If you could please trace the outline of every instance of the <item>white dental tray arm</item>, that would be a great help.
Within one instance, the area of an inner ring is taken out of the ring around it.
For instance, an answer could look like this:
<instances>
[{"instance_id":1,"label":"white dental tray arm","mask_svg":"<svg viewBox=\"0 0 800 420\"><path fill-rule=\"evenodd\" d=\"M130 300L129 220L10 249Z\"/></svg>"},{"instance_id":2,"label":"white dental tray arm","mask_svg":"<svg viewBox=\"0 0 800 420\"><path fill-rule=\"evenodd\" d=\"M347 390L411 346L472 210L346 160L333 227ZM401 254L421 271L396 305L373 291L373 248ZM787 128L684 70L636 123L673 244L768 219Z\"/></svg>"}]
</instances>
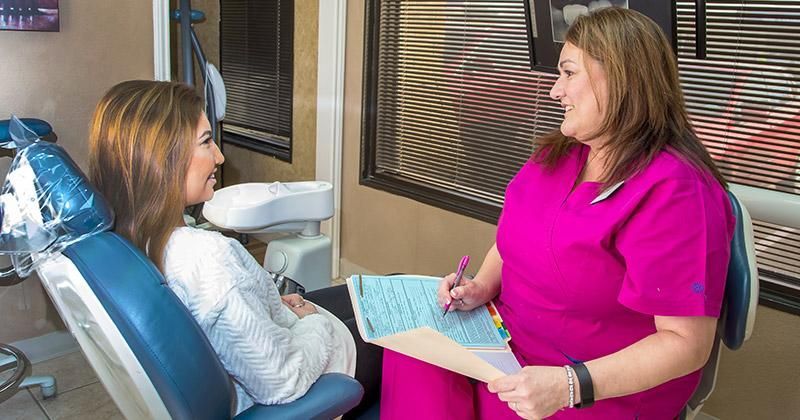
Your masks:
<instances>
[{"instance_id":1,"label":"white dental tray arm","mask_svg":"<svg viewBox=\"0 0 800 420\"><path fill-rule=\"evenodd\" d=\"M276 232L299 233L295 236L269 240L263 265L279 284L286 278L293 281L300 291L309 291L329 286L331 279L331 240L320 233L320 222L333 216L333 191L331 183L319 181L304 181L302 182L244 183L223 188L215 192L214 197L204 205L203 214L208 221L217 226L258 237L262 234Z\"/></svg>"},{"instance_id":2,"label":"white dental tray arm","mask_svg":"<svg viewBox=\"0 0 800 420\"><path fill-rule=\"evenodd\" d=\"M332 186L329 182L315 181L305 181L301 182L245 183L223 188L217 191L212 199L204 204L203 216L214 225L244 233L289 232L301 232L306 236L319 234L319 223L333 216L333 205Z\"/></svg>"}]
</instances>

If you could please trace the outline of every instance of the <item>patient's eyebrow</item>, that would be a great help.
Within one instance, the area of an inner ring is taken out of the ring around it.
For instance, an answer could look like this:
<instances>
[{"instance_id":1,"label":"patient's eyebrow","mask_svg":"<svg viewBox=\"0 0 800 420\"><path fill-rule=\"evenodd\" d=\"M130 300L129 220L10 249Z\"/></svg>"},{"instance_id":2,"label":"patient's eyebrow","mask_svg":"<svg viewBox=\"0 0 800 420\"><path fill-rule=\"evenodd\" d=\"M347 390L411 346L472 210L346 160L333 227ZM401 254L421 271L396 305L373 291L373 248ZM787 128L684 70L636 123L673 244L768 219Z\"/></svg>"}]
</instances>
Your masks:
<instances>
[{"instance_id":1,"label":"patient's eyebrow","mask_svg":"<svg viewBox=\"0 0 800 420\"><path fill-rule=\"evenodd\" d=\"M563 68L563 67L566 63L570 63L575 64L575 62L571 59L565 59L560 62L558 66L561 68Z\"/></svg>"},{"instance_id":2,"label":"patient's eyebrow","mask_svg":"<svg viewBox=\"0 0 800 420\"><path fill-rule=\"evenodd\" d=\"M198 140L204 140L208 137L211 137L212 133L211 130L208 130L204 132L198 137Z\"/></svg>"}]
</instances>

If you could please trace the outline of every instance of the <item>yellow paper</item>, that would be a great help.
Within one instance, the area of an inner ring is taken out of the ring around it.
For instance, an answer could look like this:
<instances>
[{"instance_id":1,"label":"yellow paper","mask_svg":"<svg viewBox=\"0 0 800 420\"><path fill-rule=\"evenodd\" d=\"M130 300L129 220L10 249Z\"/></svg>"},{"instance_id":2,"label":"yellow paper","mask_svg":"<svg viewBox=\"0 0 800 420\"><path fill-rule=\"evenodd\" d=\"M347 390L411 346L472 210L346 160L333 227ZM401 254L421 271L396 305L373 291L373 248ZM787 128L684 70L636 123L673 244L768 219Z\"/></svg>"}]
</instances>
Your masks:
<instances>
[{"instance_id":1,"label":"yellow paper","mask_svg":"<svg viewBox=\"0 0 800 420\"><path fill-rule=\"evenodd\" d=\"M505 375L505 374L470 351L446 336L428 327L423 327L373 340L372 343L397 352L487 383Z\"/></svg>"}]
</instances>

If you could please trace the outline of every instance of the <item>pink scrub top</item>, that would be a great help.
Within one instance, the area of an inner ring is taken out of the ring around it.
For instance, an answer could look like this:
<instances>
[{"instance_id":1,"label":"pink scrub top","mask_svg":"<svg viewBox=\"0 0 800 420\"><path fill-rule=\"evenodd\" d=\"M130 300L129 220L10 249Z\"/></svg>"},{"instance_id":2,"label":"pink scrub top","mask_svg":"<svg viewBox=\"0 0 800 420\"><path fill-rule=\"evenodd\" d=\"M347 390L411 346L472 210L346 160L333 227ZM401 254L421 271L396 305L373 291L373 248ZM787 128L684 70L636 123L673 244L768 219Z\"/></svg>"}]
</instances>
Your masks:
<instances>
[{"instance_id":1,"label":"pink scrub top","mask_svg":"<svg viewBox=\"0 0 800 420\"><path fill-rule=\"evenodd\" d=\"M587 158L589 147L578 145L551 170L530 160L508 185L503 212L498 224L497 246L503 261L501 291L496 304L512 335L511 345L522 365L562 365L595 359L618 351L656 332L654 316L719 316L735 220L726 192L710 174L699 170L670 151L661 151L644 170L630 178L606 198L597 201L600 183L584 182L572 188ZM681 410L699 383L700 370L641 393L599 401L589 409L558 411L554 418L590 417L595 418L671 418Z\"/></svg>"}]
</instances>

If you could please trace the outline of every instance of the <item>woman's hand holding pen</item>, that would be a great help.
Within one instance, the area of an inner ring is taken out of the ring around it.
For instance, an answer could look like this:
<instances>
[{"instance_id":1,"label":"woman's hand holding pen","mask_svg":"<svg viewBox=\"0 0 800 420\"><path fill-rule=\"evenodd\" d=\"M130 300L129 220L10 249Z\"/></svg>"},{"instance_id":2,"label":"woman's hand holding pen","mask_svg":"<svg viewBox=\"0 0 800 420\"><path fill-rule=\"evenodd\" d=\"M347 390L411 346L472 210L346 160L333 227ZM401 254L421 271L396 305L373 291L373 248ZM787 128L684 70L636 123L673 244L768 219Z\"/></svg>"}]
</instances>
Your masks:
<instances>
[{"instance_id":1,"label":"woman's hand holding pen","mask_svg":"<svg viewBox=\"0 0 800 420\"><path fill-rule=\"evenodd\" d=\"M569 391L564 369L560 367L526 366L519 373L498 378L488 384L489 391L497 394L500 400L507 402L510 408L519 416L526 419L540 419L548 417L560 409L568 406ZM579 396L579 389L574 391Z\"/></svg>"},{"instance_id":2,"label":"woman's hand holding pen","mask_svg":"<svg viewBox=\"0 0 800 420\"><path fill-rule=\"evenodd\" d=\"M488 289L479 281L473 280L469 280L465 277L456 288L452 288L456 277L456 273L451 273L443 278L439 286L437 293L437 298L439 305L443 307L452 301L449 311L456 310L468 311L486 303L494 297Z\"/></svg>"},{"instance_id":3,"label":"woman's hand holding pen","mask_svg":"<svg viewBox=\"0 0 800 420\"><path fill-rule=\"evenodd\" d=\"M468 311L486 303L495 298L500 291L502 260L495 244L487 253L481 266L473 280L469 280L465 277L456 288L452 288L456 278L455 272L447 276L440 282L437 294L437 298L439 305L443 306L452 301L449 310L457 310Z\"/></svg>"}]
</instances>

